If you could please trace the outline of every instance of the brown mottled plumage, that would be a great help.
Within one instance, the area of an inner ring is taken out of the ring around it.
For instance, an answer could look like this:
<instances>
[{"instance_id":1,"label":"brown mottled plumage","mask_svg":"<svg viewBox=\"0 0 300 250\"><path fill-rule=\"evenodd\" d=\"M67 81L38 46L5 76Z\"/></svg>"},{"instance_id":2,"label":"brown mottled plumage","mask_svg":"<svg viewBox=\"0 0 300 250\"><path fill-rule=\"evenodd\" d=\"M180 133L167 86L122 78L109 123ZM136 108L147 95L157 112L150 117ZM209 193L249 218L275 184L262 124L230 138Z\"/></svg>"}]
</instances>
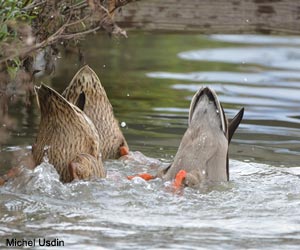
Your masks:
<instances>
[{"instance_id":1,"label":"brown mottled plumage","mask_svg":"<svg viewBox=\"0 0 300 250\"><path fill-rule=\"evenodd\" d=\"M124 146L128 149L128 146L117 121L114 115L112 106L100 81L97 75L90 67L86 65L79 70L73 78L71 82L62 95L70 102L76 105L83 110L86 115L93 121L98 132L100 141L99 142L102 155L102 159L116 159L121 156L120 147Z\"/></svg>"},{"instance_id":2,"label":"brown mottled plumage","mask_svg":"<svg viewBox=\"0 0 300 250\"><path fill-rule=\"evenodd\" d=\"M46 156L51 164L53 164L60 175L62 182L69 182L78 177L80 179L89 179L95 177L105 177L105 175L100 154L99 139L97 131L93 123L82 111L72 104L51 88L42 84L41 87L36 87L37 99L41 113L41 118L36 142L32 149L33 157L36 165L40 164Z\"/></svg>"},{"instance_id":3,"label":"brown mottled plumage","mask_svg":"<svg viewBox=\"0 0 300 250\"><path fill-rule=\"evenodd\" d=\"M107 175L103 167L99 169L98 168L99 161L94 157L89 154L84 154L82 153L77 155L69 166L69 169L74 179L83 179L85 180L90 179L98 176L99 174L99 177L103 177ZM98 174L95 173L95 169L98 169ZM88 168L86 166L93 166Z\"/></svg>"}]
</instances>

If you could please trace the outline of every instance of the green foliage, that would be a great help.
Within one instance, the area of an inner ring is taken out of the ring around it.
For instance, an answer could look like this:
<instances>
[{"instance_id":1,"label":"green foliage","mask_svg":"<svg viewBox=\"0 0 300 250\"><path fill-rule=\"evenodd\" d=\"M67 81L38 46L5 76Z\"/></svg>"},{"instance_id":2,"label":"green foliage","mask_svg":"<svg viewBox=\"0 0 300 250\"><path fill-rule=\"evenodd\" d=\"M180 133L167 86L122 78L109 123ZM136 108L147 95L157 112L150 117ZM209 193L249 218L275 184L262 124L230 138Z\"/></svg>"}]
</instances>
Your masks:
<instances>
[{"instance_id":1,"label":"green foliage","mask_svg":"<svg viewBox=\"0 0 300 250\"><path fill-rule=\"evenodd\" d=\"M21 62L19 58L14 58L16 59L13 59L9 65L7 63L7 70L11 79L14 79L15 78L18 71L21 65Z\"/></svg>"},{"instance_id":2,"label":"green foliage","mask_svg":"<svg viewBox=\"0 0 300 250\"><path fill-rule=\"evenodd\" d=\"M30 23L33 18L35 18L35 15L30 14L32 13L27 13L24 9L25 5L29 5L32 1L28 1L8 0L0 0L0 42L5 40L10 37L16 37L16 30L12 27L11 26L12 23L19 22L23 22Z\"/></svg>"},{"instance_id":3,"label":"green foliage","mask_svg":"<svg viewBox=\"0 0 300 250\"><path fill-rule=\"evenodd\" d=\"M0 0L0 57L3 56L3 52L7 50L3 49L9 45L11 47L16 46L13 48L17 49L18 44L22 43L18 35L18 27L20 31L20 24L26 24L31 25L31 21L35 18L35 13L25 10L24 8L33 2L29 0L25 1L11 0ZM6 61L6 67L7 71L12 79L15 78L18 71L22 64L19 57L12 58L12 60Z\"/></svg>"}]
</instances>

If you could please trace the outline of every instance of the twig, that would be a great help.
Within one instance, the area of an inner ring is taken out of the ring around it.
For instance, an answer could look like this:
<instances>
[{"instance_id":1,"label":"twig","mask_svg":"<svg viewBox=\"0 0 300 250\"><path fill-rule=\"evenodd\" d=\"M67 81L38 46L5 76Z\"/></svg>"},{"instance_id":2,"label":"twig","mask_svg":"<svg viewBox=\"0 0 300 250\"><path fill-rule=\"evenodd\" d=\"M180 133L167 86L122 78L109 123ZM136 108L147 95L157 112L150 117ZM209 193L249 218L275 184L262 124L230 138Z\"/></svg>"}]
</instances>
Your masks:
<instances>
[{"instance_id":1,"label":"twig","mask_svg":"<svg viewBox=\"0 0 300 250\"><path fill-rule=\"evenodd\" d=\"M64 40L76 38L81 37L88 34L92 33L100 29L100 27L98 27L88 30L80 32L74 33L63 35L60 36L60 39L64 39Z\"/></svg>"},{"instance_id":2,"label":"twig","mask_svg":"<svg viewBox=\"0 0 300 250\"><path fill-rule=\"evenodd\" d=\"M78 24L86 20L89 16L86 16L82 18L71 23L66 23L66 27L70 27L70 26Z\"/></svg>"},{"instance_id":3,"label":"twig","mask_svg":"<svg viewBox=\"0 0 300 250\"><path fill-rule=\"evenodd\" d=\"M85 16L81 18L82 14L76 17L77 10L83 8L88 8L89 5L87 1L81 1L73 5L69 6L64 15L67 19L53 34L44 34L45 36L41 42L37 42L33 45L29 46L21 45L19 49L14 50L14 52L4 57L0 58L0 65L13 59L18 57L22 60L28 55L34 51L47 46L51 45L60 40L64 40L78 38L83 36L98 31L102 26L108 33L121 34L126 37L126 33L124 32L116 25L108 11L100 2L100 0L95 0L96 5L96 9L92 8L93 12L92 14L85 14ZM30 4L22 8L27 11L39 6L40 7L39 12L44 13L45 10L47 14L47 0L35 0ZM91 18L92 23L97 24L97 27L89 25L80 31L76 31L73 33L68 32L67 28L77 25ZM37 27L43 27L44 30L47 26L47 22L51 22L51 19L46 19L46 21L42 20L38 20L42 24L38 23ZM117 7L125 5L128 3L137 0L121 0L117 1ZM34 32L36 37L41 37L41 30L38 29Z\"/></svg>"},{"instance_id":4,"label":"twig","mask_svg":"<svg viewBox=\"0 0 300 250\"><path fill-rule=\"evenodd\" d=\"M70 7L70 8L74 10L81 9L82 7L86 7L89 5L85 2L87 1L83 1L83 2L78 3Z\"/></svg>"},{"instance_id":5,"label":"twig","mask_svg":"<svg viewBox=\"0 0 300 250\"><path fill-rule=\"evenodd\" d=\"M33 9L34 9L34 8L44 4L48 1L45 0L43 1L41 1L36 3L35 1L27 6L26 6L22 9L27 11Z\"/></svg>"},{"instance_id":6,"label":"twig","mask_svg":"<svg viewBox=\"0 0 300 250\"><path fill-rule=\"evenodd\" d=\"M131 2L136 1L140 1L138 0L121 0L117 2L119 4L116 4L114 8L112 10L111 9L109 13L111 14L117 10L119 8L126 5Z\"/></svg>"}]
</instances>

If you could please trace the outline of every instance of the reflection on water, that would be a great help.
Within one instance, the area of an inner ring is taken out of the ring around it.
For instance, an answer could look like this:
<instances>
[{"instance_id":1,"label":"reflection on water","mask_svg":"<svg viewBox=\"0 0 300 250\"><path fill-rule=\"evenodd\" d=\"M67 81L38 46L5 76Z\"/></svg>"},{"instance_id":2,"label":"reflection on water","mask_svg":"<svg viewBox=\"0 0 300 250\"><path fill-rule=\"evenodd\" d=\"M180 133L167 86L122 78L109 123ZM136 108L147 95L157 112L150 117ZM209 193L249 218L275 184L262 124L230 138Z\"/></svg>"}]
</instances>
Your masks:
<instances>
[{"instance_id":1,"label":"reflection on water","mask_svg":"<svg viewBox=\"0 0 300 250\"><path fill-rule=\"evenodd\" d=\"M300 48L292 47L267 46L265 47L250 47L218 49L206 49L202 50L185 52L179 53L179 57L186 60L197 60L206 61L221 62L241 64L254 64L269 67L281 69L286 69L299 70L300 66Z\"/></svg>"},{"instance_id":2,"label":"reflection on water","mask_svg":"<svg viewBox=\"0 0 300 250\"><path fill-rule=\"evenodd\" d=\"M223 35L215 34L217 35L212 35L208 36L213 40L222 41L233 43L255 44L264 45L262 44L266 44L273 45L271 44L278 45L300 45L300 38L296 36L290 36L286 37L282 36L274 36L268 35L270 36L260 35Z\"/></svg>"},{"instance_id":3,"label":"reflection on water","mask_svg":"<svg viewBox=\"0 0 300 250\"><path fill-rule=\"evenodd\" d=\"M82 181L64 185L60 183L52 166L45 162L33 171L24 169L18 178L0 189L0 247L6 237L29 238L61 238L68 249L155 249L298 249L300 241L300 209L300 171L298 162L300 151L300 98L300 39L296 37L286 37L243 35L216 35L208 36L168 34L142 34L138 33L123 41L112 41L105 37L98 40L89 39L82 44L87 50L85 60L99 75L120 122L125 122L124 133L132 150L139 150L148 156L158 158L161 162L136 154L136 160L109 161L105 163L108 170L108 179L87 182ZM155 172L157 165L171 163L187 124L188 108L192 96L202 85L208 85L215 89L230 119L244 105L245 117L230 145L230 165L231 181L206 190L185 189L182 194L174 195L168 191L168 184L157 180L146 182L138 177L129 182L125 176L140 172ZM9 130L10 136L0 147L0 165L5 168L24 162L22 158L29 150L37 130L38 113L35 108L27 112L18 106L9 110L18 125ZM60 91L64 88L78 68L73 57L62 57L56 76L42 80Z\"/></svg>"}]
</instances>

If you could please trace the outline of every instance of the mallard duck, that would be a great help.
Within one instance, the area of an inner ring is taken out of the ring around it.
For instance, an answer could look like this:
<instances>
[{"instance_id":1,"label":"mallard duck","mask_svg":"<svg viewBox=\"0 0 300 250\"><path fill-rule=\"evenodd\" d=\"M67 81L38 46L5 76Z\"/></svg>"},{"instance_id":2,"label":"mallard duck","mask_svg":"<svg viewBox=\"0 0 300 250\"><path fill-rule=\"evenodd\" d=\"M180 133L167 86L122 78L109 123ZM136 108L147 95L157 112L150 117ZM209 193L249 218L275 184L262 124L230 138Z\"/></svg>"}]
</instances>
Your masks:
<instances>
[{"instance_id":1,"label":"mallard duck","mask_svg":"<svg viewBox=\"0 0 300 250\"><path fill-rule=\"evenodd\" d=\"M150 180L159 177L166 181L173 181L173 185L176 189L182 186L196 187L205 182L211 182L215 183L229 180L229 173L228 150L229 144L234 133L243 118L244 107L238 113L229 123L225 115L224 111L216 94L212 89L206 87L198 90L191 101L188 123L188 127L182 139L173 163L168 167L159 171L157 175L150 175L145 173L132 176L128 176L128 179L138 176L146 180Z\"/></svg>"},{"instance_id":2,"label":"mallard duck","mask_svg":"<svg viewBox=\"0 0 300 250\"><path fill-rule=\"evenodd\" d=\"M113 109L104 89L97 75L90 67L86 65L77 72L68 86L62 94L67 100L80 108L92 121L94 123L99 135L99 144L103 160L108 159L116 159L123 155L127 154L129 149L126 141L119 126L118 122L114 116Z\"/></svg>"},{"instance_id":3,"label":"mallard duck","mask_svg":"<svg viewBox=\"0 0 300 250\"><path fill-rule=\"evenodd\" d=\"M35 87L35 91L37 95L37 99L41 114L41 118L36 141L32 149L33 158L37 166L43 161L47 160L54 166L60 175L61 181L65 182L69 182L75 179L90 179L94 177L105 177L105 173L101 157L98 133L92 121L78 108L69 102L52 88L42 84L40 87Z\"/></svg>"},{"instance_id":4,"label":"mallard duck","mask_svg":"<svg viewBox=\"0 0 300 250\"><path fill-rule=\"evenodd\" d=\"M212 182L220 182L229 180L229 173L228 150L229 144L234 133L241 121L243 116L244 108L242 108L229 124L216 93L212 89L205 87L196 92L191 102L188 123L188 127L183 137L173 162L168 168L163 170L160 175L163 179L167 181L175 179L175 186L184 185L194 187L205 181Z\"/></svg>"}]
</instances>

